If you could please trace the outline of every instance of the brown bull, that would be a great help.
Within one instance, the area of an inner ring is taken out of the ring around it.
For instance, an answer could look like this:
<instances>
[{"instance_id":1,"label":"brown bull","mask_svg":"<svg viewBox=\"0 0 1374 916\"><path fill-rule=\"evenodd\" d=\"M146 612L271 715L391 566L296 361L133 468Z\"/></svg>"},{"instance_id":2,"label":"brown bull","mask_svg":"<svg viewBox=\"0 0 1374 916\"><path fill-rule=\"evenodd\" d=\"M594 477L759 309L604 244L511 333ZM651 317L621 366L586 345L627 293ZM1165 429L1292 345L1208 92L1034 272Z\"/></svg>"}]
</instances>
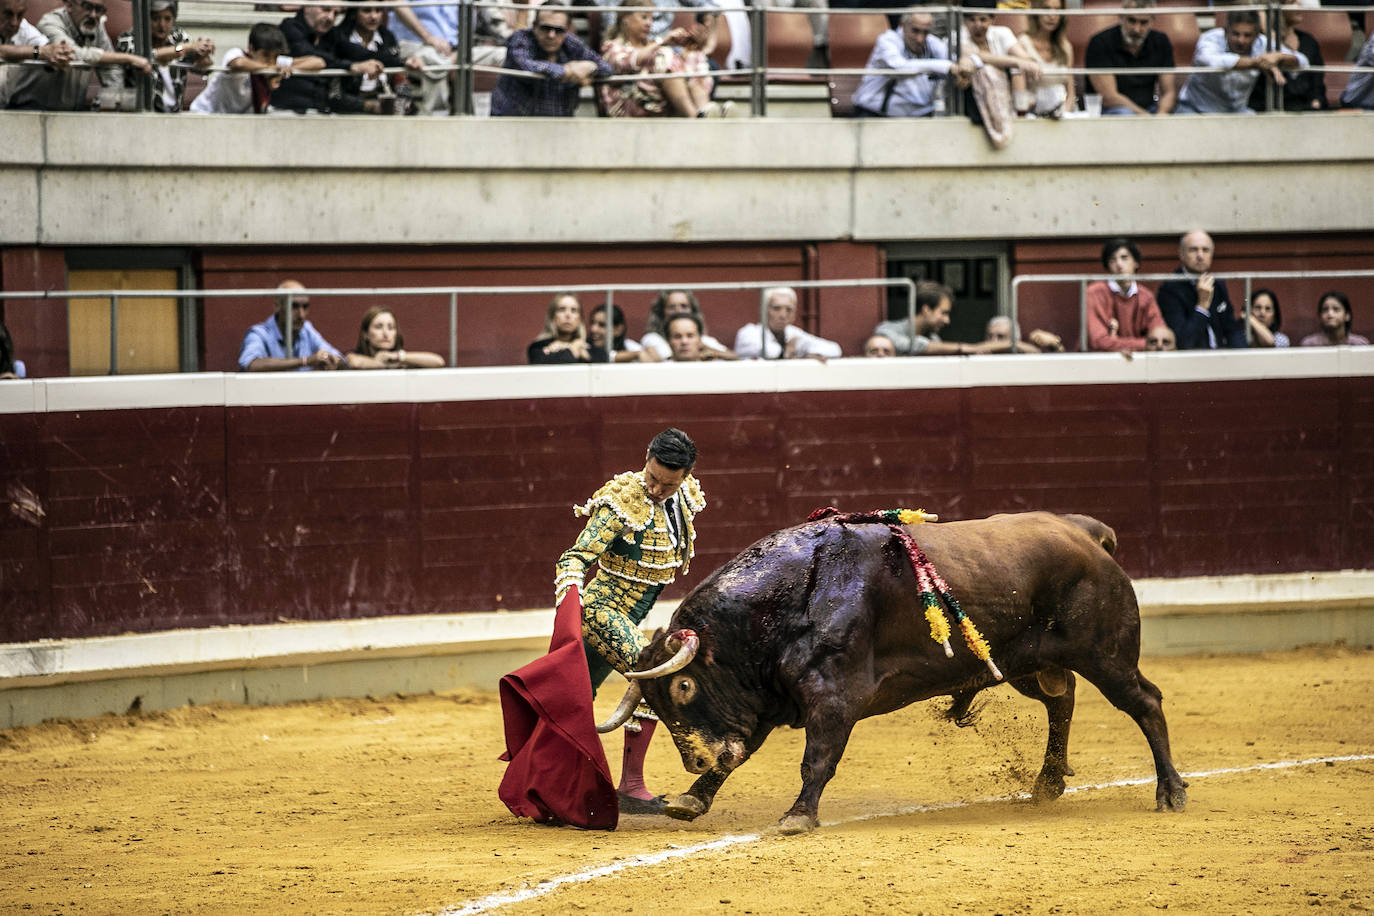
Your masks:
<instances>
[{"instance_id":1,"label":"brown bull","mask_svg":"<svg viewBox=\"0 0 1374 916\"><path fill-rule=\"evenodd\" d=\"M779 823L785 834L815 828L820 795L834 773L856 721L939 695L954 696L951 718L964 717L975 694L997 682L991 669L956 638L952 659L930 637L911 564L899 540L886 525L829 518L781 530L755 543L708 578L681 603L670 624L642 653L625 700L608 726L631 710L640 693L668 727L686 768L700 778L667 808L672 816L690 820L706 812L726 777L760 747L773 728L788 726L807 730L800 795ZM1035 801L1055 800L1064 790L1076 671L1137 722L1150 746L1157 771L1157 809L1181 811L1186 803L1185 783L1172 764L1161 691L1139 672L1140 618L1131 582L1112 556L1116 541L1111 529L1091 518L1038 512L959 522L906 527L989 643L995 662L1013 688L1045 704L1050 725L1044 761L1032 791Z\"/></svg>"}]
</instances>

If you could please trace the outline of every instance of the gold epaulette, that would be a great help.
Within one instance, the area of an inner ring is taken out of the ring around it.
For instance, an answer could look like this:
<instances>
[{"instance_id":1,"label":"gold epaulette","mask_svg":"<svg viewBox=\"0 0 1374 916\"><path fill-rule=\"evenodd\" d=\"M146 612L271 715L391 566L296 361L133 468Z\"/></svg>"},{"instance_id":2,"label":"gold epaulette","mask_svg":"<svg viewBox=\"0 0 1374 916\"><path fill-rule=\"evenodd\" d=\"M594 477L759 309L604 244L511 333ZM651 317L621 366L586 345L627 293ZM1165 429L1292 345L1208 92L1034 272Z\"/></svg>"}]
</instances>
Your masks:
<instances>
[{"instance_id":1,"label":"gold epaulette","mask_svg":"<svg viewBox=\"0 0 1374 916\"><path fill-rule=\"evenodd\" d=\"M582 506L574 506L575 516L590 516L600 505L611 509L626 527L634 531L642 531L651 523L653 512L653 503L649 498L640 472L628 471L614 477L594 493L592 497Z\"/></svg>"}]
</instances>

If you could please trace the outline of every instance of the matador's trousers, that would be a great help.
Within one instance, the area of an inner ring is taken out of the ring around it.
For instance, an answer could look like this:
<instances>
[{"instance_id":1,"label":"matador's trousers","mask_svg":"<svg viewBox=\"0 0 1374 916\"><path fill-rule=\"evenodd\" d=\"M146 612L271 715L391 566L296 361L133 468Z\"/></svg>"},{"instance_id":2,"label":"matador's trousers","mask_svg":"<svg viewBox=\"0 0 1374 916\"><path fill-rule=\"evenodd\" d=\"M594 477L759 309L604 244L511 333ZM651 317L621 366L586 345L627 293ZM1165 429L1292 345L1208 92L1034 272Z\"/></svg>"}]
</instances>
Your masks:
<instances>
[{"instance_id":1,"label":"matador's trousers","mask_svg":"<svg viewBox=\"0 0 1374 916\"><path fill-rule=\"evenodd\" d=\"M630 581L601 570L586 588L583 598L582 632L593 695L613 669L622 673L635 667L640 651L649 643L640 630L640 625L654 605L664 586Z\"/></svg>"}]
</instances>

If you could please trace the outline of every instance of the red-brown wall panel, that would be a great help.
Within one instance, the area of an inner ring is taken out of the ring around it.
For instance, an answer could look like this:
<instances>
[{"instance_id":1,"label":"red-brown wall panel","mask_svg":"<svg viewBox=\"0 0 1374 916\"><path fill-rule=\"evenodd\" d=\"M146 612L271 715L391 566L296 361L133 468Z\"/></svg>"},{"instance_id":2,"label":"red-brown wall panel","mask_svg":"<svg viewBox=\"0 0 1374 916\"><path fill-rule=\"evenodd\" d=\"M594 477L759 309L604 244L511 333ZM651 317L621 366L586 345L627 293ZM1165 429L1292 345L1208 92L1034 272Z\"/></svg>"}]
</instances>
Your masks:
<instances>
[{"instance_id":1,"label":"red-brown wall panel","mask_svg":"<svg viewBox=\"0 0 1374 916\"><path fill-rule=\"evenodd\" d=\"M493 401L489 402L133 410L0 416L0 452L11 482L32 491L50 512L37 526L10 513L0 518L0 641L210 625L545 606L551 602L554 561L582 527L571 510L613 473L639 467L648 438L671 423L692 432L701 450L699 472L708 498L691 573L668 591L678 597L750 542L829 503L851 511L897 505L926 508L948 520L1033 508L1093 514L1118 531L1120 562L1133 575L1237 574L1369 567L1374 552L1374 378L1141 385L1065 386Z\"/></svg>"}]
</instances>

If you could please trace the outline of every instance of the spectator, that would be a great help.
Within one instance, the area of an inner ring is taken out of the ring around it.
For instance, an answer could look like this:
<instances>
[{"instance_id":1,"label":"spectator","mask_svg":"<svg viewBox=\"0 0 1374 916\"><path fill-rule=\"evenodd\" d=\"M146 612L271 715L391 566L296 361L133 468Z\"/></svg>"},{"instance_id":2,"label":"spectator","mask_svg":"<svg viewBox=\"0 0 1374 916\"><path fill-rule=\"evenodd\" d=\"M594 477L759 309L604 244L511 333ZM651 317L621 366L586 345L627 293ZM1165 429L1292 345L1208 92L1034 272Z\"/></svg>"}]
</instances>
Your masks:
<instances>
[{"instance_id":1,"label":"spectator","mask_svg":"<svg viewBox=\"0 0 1374 916\"><path fill-rule=\"evenodd\" d=\"M388 11L384 6L347 7L342 22L337 28L341 40L362 49L370 58L380 62L381 67L391 69L405 67L418 70L424 65L418 56L403 60L400 55L398 40L387 24ZM344 87L345 91L364 100L378 100L378 112L384 114L395 113L396 95L393 78L383 72L376 75L358 74L347 80Z\"/></svg>"},{"instance_id":2,"label":"spectator","mask_svg":"<svg viewBox=\"0 0 1374 916\"><path fill-rule=\"evenodd\" d=\"M1179 349L1242 348L1246 346L1244 321L1232 304L1224 280L1215 280L1210 273L1214 249L1213 240L1205 231L1193 230L1182 236L1180 243L1181 266L1174 272L1182 275L1183 279L1167 281L1160 286L1158 297L1159 308L1165 322L1174 332Z\"/></svg>"},{"instance_id":3,"label":"spectator","mask_svg":"<svg viewBox=\"0 0 1374 916\"><path fill-rule=\"evenodd\" d=\"M711 74L712 61L709 56L716 51L718 39L717 35L720 17L719 12L708 9L696 13L694 18L697 25L694 31L695 38L691 45L682 48L683 67L689 87L693 87L695 93L711 99L715 88L715 79ZM733 108L733 103L728 107Z\"/></svg>"},{"instance_id":4,"label":"spectator","mask_svg":"<svg viewBox=\"0 0 1374 916\"><path fill-rule=\"evenodd\" d=\"M859 117L927 117L934 112L936 99L944 97L944 79L953 68L947 41L933 34L933 19L931 14L914 10L902 16L898 27L880 34L865 65L865 69L886 69L912 74L906 77L874 74L864 76L853 96L854 114Z\"/></svg>"},{"instance_id":5,"label":"spectator","mask_svg":"<svg viewBox=\"0 0 1374 916\"><path fill-rule=\"evenodd\" d=\"M245 336L238 360L239 371L281 371L310 369L335 370L343 363L343 358L339 351L328 343L306 318L310 305L309 296L303 293L304 287L298 281L288 280L278 285L277 307L271 317L251 327ZM293 355L286 355L283 312L289 299L292 327Z\"/></svg>"},{"instance_id":6,"label":"spectator","mask_svg":"<svg viewBox=\"0 0 1374 916\"><path fill-rule=\"evenodd\" d=\"M363 317L355 349L344 356L349 369L441 368L445 365L444 360L438 353L422 351L407 351L394 314L390 309L380 306L374 306L367 311Z\"/></svg>"},{"instance_id":7,"label":"spectator","mask_svg":"<svg viewBox=\"0 0 1374 916\"><path fill-rule=\"evenodd\" d=\"M1374 73L1368 72L1352 73L1348 82L1340 97L1341 108L1374 109ZM1355 63L1356 67L1374 68L1374 34L1371 34L1359 53Z\"/></svg>"},{"instance_id":8,"label":"spectator","mask_svg":"<svg viewBox=\"0 0 1374 916\"><path fill-rule=\"evenodd\" d=\"M1261 71L1281 86L1287 81L1282 69L1309 66L1309 61L1301 52L1288 49L1268 51L1268 38L1261 34L1259 14L1253 11L1230 11L1225 28L1214 28L1202 34L1198 41L1193 58L1193 66L1220 68L1229 71L1222 73L1195 73L1189 76L1180 92L1178 108L1179 113L1232 113L1253 114L1248 102Z\"/></svg>"},{"instance_id":9,"label":"spectator","mask_svg":"<svg viewBox=\"0 0 1374 916\"><path fill-rule=\"evenodd\" d=\"M1140 269L1142 255L1134 242L1125 238L1110 239L1103 247L1100 258L1105 270L1121 279L1094 283L1087 287L1085 297L1089 349L1100 351L1144 351L1149 329L1166 324L1153 294L1135 281L1134 276Z\"/></svg>"},{"instance_id":10,"label":"spectator","mask_svg":"<svg viewBox=\"0 0 1374 916\"><path fill-rule=\"evenodd\" d=\"M279 27L266 23L257 23L249 31L247 53L237 47L227 51L222 61L223 70L213 73L205 88L191 103L190 112L203 114L222 113L227 114L262 113L268 110L271 93L296 70L316 70L324 68L324 60L316 56L294 59L286 55L286 40ZM274 67L274 72L258 72Z\"/></svg>"},{"instance_id":11,"label":"spectator","mask_svg":"<svg viewBox=\"0 0 1374 916\"><path fill-rule=\"evenodd\" d=\"M1319 298L1318 315L1320 331L1304 337L1299 344L1304 347L1325 346L1368 346L1370 342L1365 336L1351 333L1350 329L1353 319L1353 311L1348 298L1343 292L1333 290L1325 293Z\"/></svg>"},{"instance_id":12,"label":"spectator","mask_svg":"<svg viewBox=\"0 0 1374 916\"><path fill-rule=\"evenodd\" d=\"M1068 18L1060 12L1064 7L1064 0L1032 0L1031 9L1046 12L1029 14L1027 29L1018 39L1021 47L1029 57L1043 66L1071 69L1074 64L1074 50L1066 35ZM1065 111L1077 110L1073 76L1042 77L1026 81L1029 96L1013 102L1019 114L1029 112L1041 117L1060 118Z\"/></svg>"},{"instance_id":13,"label":"spectator","mask_svg":"<svg viewBox=\"0 0 1374 916\"><path fill-rule=\"evenodd\" d=\"M667 331L673 362L685 362L704 361L708 359L707 352L702 344L702 324L699 318L693 315L677 315L669 320Z\"/></svg>"},{"instance_id":14,"label":"spectator","mask_svg":"<svg viewBox=\"0 0 1374 916\"><path fill-rule=\"evenodd\" d=\"M15 352L12 338L4 322L0 319L0 380L24 379L27 375L24 362L15 358Z\"/></svg>"},{"instance_id":15,"label":"spectator","mask_svg":"<svg viewBox=\"0 0 1374 916\"><path fill-rule=\"evenodd\" d=\"M400 54L408 60L418 56L426 68L444 68L419 71L420 87L419 113L447 115L450 111L451 87L457 56L460 8L456 5L395 7L397 22L393 28L400 43ZM479 0L474 7L477 24L472 43L472 63L482 66L501 67L506 61L506 45L513 31L503 11ZM517 18L517 27L523 29L528 12L522 11Z\"/></svg>"},{"instance_id":16,"label":"spectator","mask_svg":"<svg viewBox=\"0 0 1374 916\"><path fill-rule=\"evenodd\" d=\"M714 6L714 0L684 0L680 2L676 0L653 0L652 5L657 8L653 15L653 22L649 36L654 39L661 38L669 32L676 14L673 8L678 7L693 7ZM602 24L608 29L614 26L616 13L604 12L602 16ZM610 6L623 5L617 0L610 0L605 5Z\"/></svg>"},{"instance_id":17,"label":"spectator","mask_svg":"<svg viewBox=\"0 0 1374 916\"><path fill-rule=\"evenodd\" d=\"M982 125L994 146L1000 149L1011 140L1014 111L1012 101L1016 93L1026 93L1028 80L1035 81L1041 77L1040 67L1022 48L1009 28L992 23L996 0L968 0L963 7L965 11L961 28L959 72L969 74L970 88L965 95L965 108L974 122Z\"/></svg>"},{"instance_id":18,"label":"spectator","mask_svg":"<svg viewBox=\"0 0 1374 916\"><path fill-rule=\"evenodd\" d=\"M666 338L668 320L682 314L690 314L697 318L701 328L704 359L736 360L738 356L709 334L701 308L695 296L688 290L663 290L650 305L650 312L646 325L646 332L640 341L646 352L646 361L657 361L671 358L671 348ZM647 352L652 352L655 356L648 356Z\"/></svg>"},{"instance_id":19,"label":"spectator","mask_svg":"<svg viewBox=\"0 0 1374 916\"><path fill-rule=\"evenodd\" d=\"M686 78L682 55L674 50L689 50L704 43L706 39L705 29L699 24L690 29L674 28L655 40L649 36L653 25L653 0L625 0L601 47L601 53L616 74L677 75L664 78L600 84L598 88L600 103L610 117L724 117L733 105L712 102L700 83Z\"/></svg>"},{"instance_id":20,"label":"spectator","mask_svg":"<svg viewBox=\"0 0 1374 916\"><path fill-rule=\"evenodd\" d=\"M541 8L536 11L534 27L513 32L506 45L506 67L538 74L543 79L537 80L504 75L500 77L492 94L492 116L573 116L578 103L579 87L589 85L594 77L603 78L611 75L611 67L575 35L570 34L571 22L569 14L563 9ZM560 0L549 0L545 7L555 4Z\"/></svg>"},{"instance_id":21,"label":"spectator","mask_svg":"<svg viewBox=\"0 0 1374 916\"><path fill-rule=\"evenodd\" d=\"M890 338L883 334L875 333L868 338L864 345L863 355L867 358L890 358L896 356L895 346Z\"/></svg>"},{"instance_id":22,"label":"spectator","mask_svg":"<svg viewBox=\"0 0 1374 916\"><path fill-rule=\"evenodd\" d=\"M1323 74L1319 71L1307 70L1285 75L1286 81L1281 84L1282 110L1297 112L1328 109L1327 93ZM1300 52L1313 68L1324 66L1320 45L1313 35L1298 28L1304 17L1303 9L1296 0L1288 0L1281 12L1283 32L1279 40L1279 49ZM1249 107L1257 111L1270 111L1267 81L1257 81L1251 93Z\"/></svg>"},{"instance_id":23,"label":"spectator","mask_svg":"<svg viewBox=\"0 0 1374 916\"><path fill-rule=\"evenodd\" d=\"M904 356L927 355L951 355L972 352L969 344L942 341L939 334L949 324L952 307L952 292L948 287L929 281L917 283L916 312L913 318L882 322L874 330L874 335L883 335L893 342L896 354Z\"/></svg>"},{"instance_id":24,"label":"spectator","mask_svg":"<svg viewBox=\"0 0 1374 916\"><path fill-rule=\"evenodd\" d=\"M1174 67L1174 54L1171 41L1165 33L1152 29L1155 0L1122 0L1122 6L1126 11L1120 18L1119 24L1094 35L1087 46L1085 63L1088 68L1136 68L1161 71ZM1102 96L1103 113L1109 115L1170 114L1177 106L1177 84L1175 74L1168 72L1143 72L1139 75L1101 73L1090 74L1089 80L1094 92Z\"/></svg>"},{"instance_id":25,"label":"spectator","mask_svg":"<svg viewBox=\"0 0 1374 916\"><path fill-rule=\"evenodd\" d=\"M527 360L530 365L546 365L603 362L607 362L607 353L603 348L589 345L580 303L576 296L569 293L562 293L555 296L548 307L545 323L539 338L527 347Z\"/></svg>"},{"instance_id":26,"label":"spectator","mask_svg":"<svg viewBox=\"0 0 1374 916\"><path fill-rule=\"evenodd\" d=\"M765 291L767 329L758 323L748 323L736 334L734 351L742 359L814 358L823 362L828 358L837 358L843 354L838 343L809 334L792 323L796 314L797 294L791 287L776 287Z\"/></svg>"},{"instance_id":27,"label":"spectator","mask_svg":"<svg viewBox=\"0 0 1374 916\"><path fill-rule=\"evenodd\" d=\"M1009 316L997 315L989 319L985 329L985 337L980 348L969 352L992 353L1014 352L1027 353L1062 352L1064 348L1060 336L1041 329L1034 329L1027 338L1022 338L1017 327Z\"/></svg>"},{"instance_id":28,"label":"spectator","mask_svg":"<svg viewBox=\"0 0 1374 916\"><path fill-rule=\"evenodd\" d=\"M75 55L74 48L68 43L52 43L33 25L26 20L26 0L0 0L0 109L8 108L11 96L17 93L22 98L32 98L30 87L45 75L45 68L31 67L8 67L3 64L39 60L58 71L67 69Z\"/></svg>"},{"instance_id":29,"label":"spectator","mask_svg":"<svg viewBox=\"0 0 1374 916\"><path fill-rule=\"evenodd\" d=\"M619 306L610 306L612 316L611 339L611 361L616 362L640 361L642 353L646 352L640 343L626 337L626 324L623 312ZM591 345L607 350L606 305L602 304L594 309L588 323L588 340Z\"/></svg>"},{"instance_id":30,"label":"spectator","mask_svg":"<svg viewBox=\"0 0 1374 916\"><path fill-rule=\"evenodd\" d=\"M68 43L73 48L73 62L94 66L101 84L108 89L120 89L124 83L120 65L132 67L144 73L150 73L152 68L148 60L139 55L116 52L104 27L106 5L99 0L64 0L64 5L48 12L37 23L38 30L52 43ZM68 111L88 109L87 92L92 70L80 67L64 67L30 83L12 95L9 107L36 108Z\"/></svg>"},{"instance_id":31,"label":"spectator","mask_svg":"<svg viewBox=\"0 0 1374 916\"><path fill-rule=\"evenodd\" d=\"M149 7L150 40L152 53L150 61L153 65L153 111L170 113L181 111L189 68L177 64L189 64L203 74L214 62L215 45L212 39L205 37L193 39L177 25L178 0L151 0ZM127 30L119 36L116 47L119 52L135 55L134 30ZM128 89L138 85L132 72L125 71L125 85Z\"/></svg>"},{"instance_id":32,"label":"spectator","mask_svg":"<svg viewBox=\"0 0 1374 916\"><path fill-rule=\"evenodd\" d=\"M1269 347L1286 348L1290 346L1290 339L1280 331L1282 320L1280 304L1276 294L1265 287L1252 293L1248 315L1251 347Z\"/></svg>"},{"instance_id":33,"label":"spectator","mask_svg":"<svg viewBox=\"0 0 1374 916\"><path fill-rule=\"evenodd\" d=\"M288 53L296 58L317 57L323 61L325 69L343 69L355 75L376 78L382 74L383 65L363 47L352 43L335 29L338 7L308 5L300 8L295 15L282 21L280 27L287 41ZM272 94L271 103L274 108L302 113L310 112L351 114L380 112L380 105L374 100L366 102L331 79L315 77L284 79Z\"/></svg>"},{"instance_id":34,"label":"spectator","mask_svg":"<svg viewBox=\"0 0 1374 916\"><path fill-rule=\"evenodd\" d=\"M1175 333L1166 325L1160 325L1152 328L1148 331L1145 340L1145 350L1150 352L1167 351L1177 350Z\"/></svg>"}]
</instances>

